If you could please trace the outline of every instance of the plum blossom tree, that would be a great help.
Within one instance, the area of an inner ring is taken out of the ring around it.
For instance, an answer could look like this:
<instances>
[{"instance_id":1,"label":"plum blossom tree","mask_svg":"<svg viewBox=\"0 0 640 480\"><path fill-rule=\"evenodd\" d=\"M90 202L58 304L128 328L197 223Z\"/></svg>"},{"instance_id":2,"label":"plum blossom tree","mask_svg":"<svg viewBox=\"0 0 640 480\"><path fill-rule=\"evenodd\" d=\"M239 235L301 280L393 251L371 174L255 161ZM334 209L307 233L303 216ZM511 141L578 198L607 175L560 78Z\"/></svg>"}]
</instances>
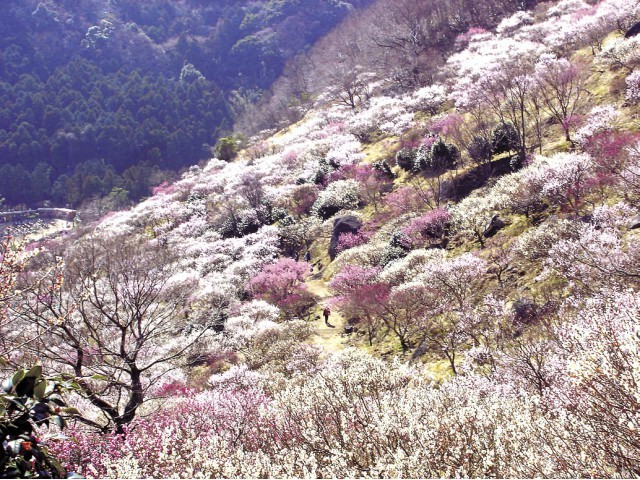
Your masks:
<instances>
[{"instance_id":1,"label":"plum blossom tree","mask_svg":"<svg viewBox=\"0 0 640 480\"><path fill-rule=\"evenodd\" d=\"M570 434L578 441L585 441L589 450L601 452L604 461L613 471L622 472L634 471L640 456L640 444L635 433L638 428L638 415L640 407L637 396L638 380L635 374L638 368L638 358L634 353L638 347L638 293L631 289L617 291L606 290L587 300L576 299L566 305L566 312L574 311L575 320L558 326L555 332L561 359L566 362L567 374L562 377L565 383L560 389L562 401L573 418L577 418L582 426L579 433L574 425Z\"/></svg>"},{"instance_id":2,"label":"plum blossom tree","mask_svg":"<svg viewBox=\"0 0 640 480\"><path fill-rule=\"evenodd\" d=\"M484 248L485 239L483 234L487 224L491 218L495 208L494 199L486 196L474 195L466 198L451 209L451 221L454 231L462 233L471 234L480 244Z\"/></svg>"},{"instance_id":3,"label":"plum blossom tree","mask_svg":"<svg viewBox=\"0 0 640 480\"><path fill-rule=\"evenodd\" d=\"M516 128L519 138L519 158L524 161L527 150L527 121L532 113L530 101L535 88L534 74L534 66L538 57L545 49L541 44L527 40L515 44L507 39L494 38L478 44L474 44L462 52L449 58L450 67L459 69L450 97L455 100L458 107L471 112L483 109L489 109L501 123L510 123Z\"/></svg>"},{"instance_id":4,"label":"plum blossom tree","mask_svg":"<svg viewBox=\"0 0 640 480\"><path fill-rule=\"evenodd\" d=\"M627 89L626 94L626 98L628 102L636 103L640 101L640 69L635 69L626 79Z\"/></svg>"},{"instance_id":5,"label":"plum blossom tree","mask_svg":"<svg viewBox=\"0 0 640 480\"><path fill-rule=\"evenodd\" d=\"M639 142L627 148L629 157L621 172L621 177L622 183L625 187L625 196L630 199L635 201L636 199L640 198L640 142Z\"/></svg>"},{"instance_id":6,"label":"plum blossom tree","mask_svg":"<svg viewBox=\"0 0 640 480\"><path fill-rule=\"evenodd\" d=\"M298 219L297 220L287 216L280 221L278 225L278 231L281 248L286 255L295 256L299 256L303 254L304 250L309 248L315 238L317 238L321 223L320 219L314 216L310 216Z\"/></svg>"},{"instance_id":7,"label":"plum blossom tree","mask_svg":"<svg viewBox=\"0 0 640 480\"><path fill-rule=\"evenodd\" d=\"M542 55L535 67L535 74L539 87L538 91L541 96L543 109L555 120L561 125L564 131L566 141L571 142L570 130L575 123L576 116L580 114L588 101L588 93L584 86L587 76L586 68L578 63L573 63L563 58L559 59L552 55Z\"/></svg>"},{"instance_id":8,"label":"plum blossom tree","mask_svg":"<svg viewBox=\"0 0 640 480\"><path fill-rule=\"evenodd\" d=\"M371 164L365 163L355 165L344 165L330 176L331 179L351 179L358 182L359 190L359 196L367 203L373 206L376 212L385 194L391 190L392 184L392 179L382 171L375 169Z\"/></svg>"},{"instance_id":9,"label":"plum blossom tree","mask_svg":"<svg viewBox=\"0 0 640 480\"><path fill-rule=\"evenodd\" d=\"M440 207L412 220L409 224L401 230L411 241L413 247L422 247L426 244L435 241L442 241L445 233L446 226L451 218L448 210Z\"/></svg>"},{"instance_id":10,"label":"plum blossom tree","mask_svg":"<svg viewBox=\"0 0 640 480\"><path fill-rule=\"evenodd\" d=\"M398 188L397 190L388 194L385 198L385 204L391 211L398 215L424 210L430 203L428 192L419 182L413 182L411 185Z\"/></svg>"},{"instance_id":11,"label":"plum blossom tree","mask_svg":"<svg viewBox=\"0 0 640 480\"><path fill-rule=\"evenodd\" d=\"M496 32L500 34L507 35L519 29L525 25L530 25L534 23L534 19L531 13L526 11L519 11L508 17L503 19L500 23L496 28Z\"/></svg>"},{"instance_id":12,"label":"plum blossom tree","mask_svg":"<svg viewBox=\"0 0 640 480\"><path fill-rule=\"evenodd\" d=\"M580 146L587 142L589 138L599 133L616 130L617 119L619 116L619 112L613 105L605 104L593 108L589 113L583 125L577 131L574 139Z\"/></svg>"},{"instance_id":13,"label":"plum blossom tree","mask_svg":"<svg viewBox=\"0 0 640 480\"><path fill-rule=\"evenodd\" d=\"M365 232L359 231L357 233L345 232L340 234L338 240L336 251L338 253L364 244L369 240L368 236Z\"/></svg>"},{"instance_id":14,"label":"plum blossom tree","mask_svg":"<svg viewBox=\"0 0 640 480\"><path fill-rule=\"evenodd\" d=\"M16 321L9 316L9 304L16 296L18 274L23 271L27 260L22 254L24 251L24 245L14 241L13 237L10 233L0 238L0 349L0 357L6 362L7 356L11 353L15 351L14 345L10 340L12 336L11 331L15 329L11 326Z\"/></svg>"},{"instance_id":15,"label":"plum blossom tree","mask_svg":"<svg viewBox=\"0 0 640 480\"><path fill-rule=\"evenodd\" d=\"M324 219L329 218L334 215L339 211L345 209L356 209L360 201L360 187L357 181L352 179L346 180L339 180L332 183L323 191L319 194L318 198L314 204L312 209L312 213Z\"/></svg>"},{"instance_id":16,"label":"plum blossom tree","mask_svg":"<svg viewBox=\"0 0 640 480\"><path fill-rule=\"evenodd\" d=\"M610 68L623 68L630 74L640 63L640 39L636 36L628 38L616 38L606 43L603 49L597 54L596 59L602 64Z\"/></svg>"},{"instance_id":17,"label":"plum blossom tree","mask_svg":"<svg viewBox=\"0 0 640 480\"><path fill-rule=\"evenodd\" d=\"M514 247L515 253L519 256L531 262L546 258L552 246L558 241L563 240L575 239L578 235L576 223L567 220L556 218L551 218L539 226L529 230L520 235L516 241Z\"/></svg>"},{"instance_id":18,"label":"plum blossom tree","mask_svg":"<svg viewBox=\"0 0 640 480\"><path fill-rule=\"evenodd\" d=\"M311 209L317 198L318 193L318 189L316 185L306 184L295 186L297 187L289 194L289 202L292 213L296 215L299 219L303 215L307 215L310 213Z\"/></svg>"},{"instance_id":19,"label":"plum blossom tree","mask_svg":"<svg viewBox=\"0 0 640 480\"><path fill-rule=\"evenodd\" d=\"M547 265L571 282L572 287L579 291L591 292L598 291L603 287L616 285L623 286L636 283L640 277L639 267L640 261L636 252L628 246L619 229L611 226L605 228L595 225L586 225L579 229L579 233L572 238L560 240L554 244L550 250Z\"/></svg>"},{"instance_id":20,"label":"plum blossom tree","mask_svg":"<svg viewBox=\"0 0 640 480\"><path fill-rule=\"evenodd\" d=\"M310 265L305 262L298 262L289 258L281 258L276 263L265 266L262 271L252 278L247 285L247 289L251 294L276 306L281 309L287 319L302 315L307 308L313 303L313 298L304 285L304 277L310 270Z\"/></svg>"},{"instance_id":21,"label":"plum blossom tree","mask_svg":"<svg viewBox=\"0 0 640 480\"><path fill-rule=\"evenodd\" d=\"M428 349L433 349L446 357L453 373L456 374L456 356L468 339L477 339L480 333L479 325L483 322L482 316L474 311L479 282L487 268L486 262L478 257L468 253L457 257L449 259L442 258L433 260L424 266L424 272L416 280L422 284L429 286L432 297L429 303L431 307L429 318L422 333L421 347Z\"/></svg>"},{"instance_id":22,"label":"plum blossom tree","mask_svg":"<svg viewBox=\"0 0 640 480\"><path fill-rule=\"evenodd\" d=\"M547 17L560 17L564 15L571 14L581 10L589 9L589 5L582 0L563 0L554 5L548 9L546 13Z\"/></svg>"},{"instance_id":23,"label":"plum blossom tree","mask_svg":"<svg viewBox=\"0 0 640 480\"><path fill-rule=\"evenodd\" d=\"M160 247L153 248L136 238L88 236L67 252L63 264L55 266L55 274L26 295L16 311L25 329L34 333L37 340L26 347L53 369L74 378L80 387L78 393L97 409L98 415L92 419L85 416L84 420L105 430L124 431L124 427L134 419L139 409L148 398L148 392L169 371L179 366L191 348L207 331L206 325L192 325L189 334L185 328L188 323L186 316L190 300L190 284L183 280L174 283L171 256ZM61 289L51 289L62 278ZM34 274L27 274L24 279L28 282Z\"/></svg>"},{"instance_id":24,"label":"plum blossom tree","mask_svg":"<svg viewBox=\"0 0 640 480\"><path fill-rule=\"evenodd\" d=\"M537 160L539 168L532 172L537 179L537 183L542 186L541 194L550 200L566 206L572 211L577 212L592 185L591 180L594 174L593 161L588 154L560 153L548 158L540 157Z\"/></svg>"},{"instance_id":25,"label":"plum blossom tree","mask_svg":"<svg viewBox=\"0 0 640 480\"><path fill-rule=\"evenodd\" d=\"M353 265L346 265L339 274L335 275L330 283L330 287L334 295L332 302L339 306L340 310L347 315L359 319L361 324L365 327L369 344L371 345L382 323L380 318L383 305L387 302L390 291L390 285L378 279L379 267L370 268Z\"/></svg>"},{"instance_id":26,"label":"plum blossom tree","mask_svg":"<svg viewBox=\"0 0 640 480\"><path fill-rule=\"evenodd\" d=\"M260 410L268 404L269 398L257 387L240 388L226 387L199 394L192 393L187 397L179 397L168 401L162 414L144 418L125 428L126 435L97 435L74 426L68 436L76 441L67 440L56 445L55 450L65 462L86 476L98 478L107 476L160 478L172 476L181 471L191 475L218 476L223 474L237 476L256 474L260 471L266 474L266 469L258 466L266 462L266 455L257 454L261 448L267 448L256 428L267 425L261 418ZM251 467L233 466L240 458L234 453L241 445L246 452L248 461ZM220 455L215 462L205 461L217 451Z\"/></svg>"},{"instance_id":27,"label":"plum blossom tree","mask_svg":"<svg viewBox=\"0 0 640 480\"><path fill-rule=\"evenodd\" d=\"M354 65L346 60L348 56L334 64L333 70L330 75L330 80L332 86L328 92L328 98L334 102L350 107L351 109L355 109L368 99L370 95L370 89L369 85L372 81L374 77L373 73L365 70L363 66L359 65Z\"/></svg>"}]
</instances>

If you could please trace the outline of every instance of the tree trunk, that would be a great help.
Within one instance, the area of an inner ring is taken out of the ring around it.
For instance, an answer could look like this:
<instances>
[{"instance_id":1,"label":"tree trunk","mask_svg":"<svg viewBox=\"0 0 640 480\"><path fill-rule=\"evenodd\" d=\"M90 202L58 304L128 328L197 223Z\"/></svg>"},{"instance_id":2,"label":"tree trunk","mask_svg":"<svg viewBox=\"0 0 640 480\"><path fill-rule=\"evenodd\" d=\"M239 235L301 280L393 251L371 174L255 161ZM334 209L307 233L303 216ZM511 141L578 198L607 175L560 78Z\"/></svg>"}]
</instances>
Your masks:
<instances>
[{"instance_id":1,"label":"tree trunk","mask_svg":"<svg viewBox=\"0 0 640 480\"><path fill-rule=\"evenodd\" d=\"M114 419L116 426L116 433L120 434L124 433L124 426L130 423L135 417L137 409L144 401L144 394L141 379L141 371L134 365L132 364L130 373L131 381L131 395L126 405L123 413Z\"/></svg>"}]
</instances>

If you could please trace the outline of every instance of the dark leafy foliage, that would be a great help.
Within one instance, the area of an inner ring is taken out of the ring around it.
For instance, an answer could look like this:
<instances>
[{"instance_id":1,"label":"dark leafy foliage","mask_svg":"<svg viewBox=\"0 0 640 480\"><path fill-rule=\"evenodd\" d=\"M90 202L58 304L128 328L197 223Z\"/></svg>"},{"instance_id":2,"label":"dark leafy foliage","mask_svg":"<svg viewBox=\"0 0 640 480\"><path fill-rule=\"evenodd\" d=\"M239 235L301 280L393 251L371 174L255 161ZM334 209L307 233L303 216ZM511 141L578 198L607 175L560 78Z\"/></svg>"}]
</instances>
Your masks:
<instances>
[{"instance_id":1,"label":"dark leafy foliage","mask_svg":"<svg viewBox=\"0 0 640 480\"><path fill-rule=\"evenodd\" d=\"M150 194L150 187L167 179L158 177L157 171L177 170L211 156L211 146L230 129L234 112L227 99L241 90L247 98L255 98L280 75L286 60L304 49L338 23L355 6L365 6L370 0L336 1L200 1L173 2L169 0L125 1L92 0L49 2L30 0L0 3L0 94L4 102L0 114L0 194L9 205L34 204L48 200L75 206L88 199L109 194L114 187L126 189L132 201ZM77 166L89 162L104 162L105 171L100 174L79 171ZM141 168L126 177L126 169L144 164Z\"/></svg>"},{"instance_id":2,"label":"dark leafy foliage","mask_svg":"<svg viewBox=\"0 0 640 480\"><path fill-rule=\"evenodd\" d=\"M37 365L29 370L21 369L3 382L0 394L0 478L55 478L74 477L75 475L67 472L56 458L50 454L45 443L40 440L37 435L39 430L55 425L62 430L66 424L65 418L78 413L74 408L67 407L61 395L64 391L72 388L72 384L58 379L47 379L42 374L42 367Z\"/></svg>"},{"instance_id":3,"label":"dark leafy foliage","mask_svg":"<svg viewBox=\"0 0 640 480\"><path fill-rule=\"evenodd\" d=\"M238 150L238 142L234 137L230 136L231 137L224 137L218 140L215 147L215 151L216 157L222 160L229 161L233 159L236 155Z\"/></svg>"},{"instance_id":4,"label":"dark leafy foliage","mask_svg":"<svg viewBox=\"0 0 640 480\"><path fill-rule=\"evenodd\" d=\"M479 164L487 162L491 160L493 149L492 143L483 136L474 136L467 148L470 156L473 161Z\"/></svg>"},{"instance_id":5,"label":"dark leafy foliage","mask_svg":"<svg viewBox=\"0 0 640 480\"><path fill-rule=\"evenodd\" d=\"M493 129L492 134L491 142L494 154L498 154L517 150L520 144L520 139L517 129L510 123L504 122L499 124Z\"/></svg>"},{"instance_id":6,"label":"dark leafy foliage","mask_svg":"<svg viewBox=\"0 0 640 480\"><path fill-rule=\"evenodd\" d=\"M434 173L438 173L455 167L456 164L460 157L459 149L454 144L446 143L443 139L439 138L428 148L422 147L419 149L416 161L418 163L420 170L428 171Z\"/></svg>"},{"instance_id":7,"label":"dark leafy foliage","mask_svg":"<svg viewBox=\"0 0 640 480\"><path fill-rule=\"evenodd\" d=\"M389 164L384 160L379 160L372 163L372 167L380 175L390 180L394 180L396 178L394 173L393 173Z\"/></svg>"},{"instance_id":8,"label":"dark leafy foliage","mask_svg":"<svg viewBox=\"0 0 640 480\"><path fill-rule=\"evenodd\" d=\"M404 170L409 171L415 171L415 165L416 157L417 153L415 149L406 148L402 148L397 152L396 157L396 164Z\"/></svg>"},{"instance_id":9,"label":"dark leafy foliage","mask_svg":"<svg viewBox=\"0 0 640 480\"><path fill-rule=\"evenodd\" d=\"M378 266L383 268L394 261L406 257L411 249L411 242L407 235L399 231L393 233L387 245L384 250Z\"/></svg>"}]
</instances>

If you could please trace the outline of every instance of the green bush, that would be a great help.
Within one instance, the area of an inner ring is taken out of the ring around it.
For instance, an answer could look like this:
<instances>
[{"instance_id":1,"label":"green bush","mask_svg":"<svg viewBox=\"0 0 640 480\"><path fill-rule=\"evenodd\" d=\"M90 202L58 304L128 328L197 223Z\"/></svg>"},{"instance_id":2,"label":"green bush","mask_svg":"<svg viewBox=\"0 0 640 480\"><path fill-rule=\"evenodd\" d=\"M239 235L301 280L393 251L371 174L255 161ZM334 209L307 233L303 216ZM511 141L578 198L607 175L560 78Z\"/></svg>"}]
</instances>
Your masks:
<instances>
[{"instance_id":1,"label":"green bush","mask_svg":"<svg viewBox=\"0 0 640 480\"><path fill-rule=\"evenodd\" d=\"M416 170L415 165L416 161L417 151L413 149L407 148L402 148L397 152L396 157L396 164L404 170L412 172Z\"/></svg>"},{"instance_id":2,"label":"green bush","mask_svg":"<svg viewBox=\"0 0 640 480\"><path fill-rule=\"evenodd\" d=\"M237 155L238 151L238 143L236 139L231 136L223 137L218 140L215 146L215 153L216 157L220 159L225 161L229 161L233 159Z\"/></svg>"},{"instance_id":3,"label":"green bush","mask_svg":"<svg viewBox=\"0 0 640 480\"><path fill-rule=\"evenodd\" d=\"M50 454L46 446L36 435L37 431L44 426L57 425L61 430L66 426L65 417L79 413L73 408L68 408L62 397L62 393L73 388L73 383L43 377L41 365L37 365L29 370L21 369L1 384L0 396L0 478L68 478L76 475L66 471L57 459Z\"/></svg>"},{"instance_id":4,"label":"green bush","mask_svg":"<svg viewBox=\"0 0 640 480\"><path fill-rule=\"evenodd\" d=\"M518 150L520 142L519 135L513 124L504 122L499 124L493 129L491 141L493 153L498 154Z\"/></svg>"}]
</instances>

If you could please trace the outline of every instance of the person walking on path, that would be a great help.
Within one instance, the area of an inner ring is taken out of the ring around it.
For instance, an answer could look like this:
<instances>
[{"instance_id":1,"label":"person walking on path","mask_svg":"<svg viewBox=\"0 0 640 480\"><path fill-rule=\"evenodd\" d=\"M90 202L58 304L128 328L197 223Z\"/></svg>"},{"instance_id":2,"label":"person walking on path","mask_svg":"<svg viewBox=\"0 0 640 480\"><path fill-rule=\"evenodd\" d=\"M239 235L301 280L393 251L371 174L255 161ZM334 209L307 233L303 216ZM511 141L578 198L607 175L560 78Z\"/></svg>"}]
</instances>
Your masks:
<instances>
[{"instance_id":1,"label":"person walking on path","mask_svg":"<svg viewBox=\"0 0 640 480\"><path fill-rule=\"evenodd\" d=\"M328 320L331 313L330 307L326 306L323 311L323 315L325 320L325 324L329 327L334 327L330 324L329 324Z\"/></svg>"}]
</instances>

